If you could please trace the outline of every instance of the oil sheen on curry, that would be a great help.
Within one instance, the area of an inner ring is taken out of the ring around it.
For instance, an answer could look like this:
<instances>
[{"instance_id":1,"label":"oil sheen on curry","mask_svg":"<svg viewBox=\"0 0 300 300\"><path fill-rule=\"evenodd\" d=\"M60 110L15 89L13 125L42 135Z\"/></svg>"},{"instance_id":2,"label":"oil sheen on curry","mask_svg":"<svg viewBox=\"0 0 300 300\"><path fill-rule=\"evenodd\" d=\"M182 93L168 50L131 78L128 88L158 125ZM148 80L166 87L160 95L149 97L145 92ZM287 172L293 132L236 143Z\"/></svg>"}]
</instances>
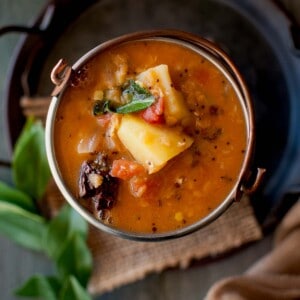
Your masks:
<instances>
[{"instance_id":1,"label":"oil sheen on curry","mask_svg":"<svg viewBox=\"0 0 300 300\"><path fill-rule=\"evenodd\" d=\"M67 186L82 205L103 222L119 229L140 233L158 233L176 230L196 222L214 210L230 192L236 183L244 158L247 137L245 119L242 106L231 84L217 67L193 50L178 44L165 41L148 40L129 42L97 54L73 76L70 84L64 92L55 120L55 150L60 171Z\"/></svg>"}]
</instances>

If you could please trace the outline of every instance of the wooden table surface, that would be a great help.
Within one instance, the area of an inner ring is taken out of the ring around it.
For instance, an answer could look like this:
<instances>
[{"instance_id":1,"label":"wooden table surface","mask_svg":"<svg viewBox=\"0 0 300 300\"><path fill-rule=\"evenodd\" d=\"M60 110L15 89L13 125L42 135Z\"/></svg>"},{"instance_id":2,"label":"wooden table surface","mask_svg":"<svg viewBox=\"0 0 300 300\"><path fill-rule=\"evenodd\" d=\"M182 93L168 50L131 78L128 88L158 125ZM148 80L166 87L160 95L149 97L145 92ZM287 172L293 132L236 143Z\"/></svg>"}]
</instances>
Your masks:
<instances>
[{"instance_id":1,"label":"wooden table surface","mask_svg":"<svg viewBox=\"0 0 300 300\"><path fill-rule=\"evenodd\" d=\"M185 299L202 299L211 285L219 279L231 275L240 274L245 271L248 267L260 257L269 251L271 247L271 237L266 237L261 241L239 250L234 253L218 259L212 262L196 265L186 270L168 270L161 273L149 275L146 279L137 282L120 288L110 293L103 295L100 299L139 299L143 300L158 299L170 299L174 300ZM0 299L7 300L16 299L13 295L12 291L23 283L27 278L36 273L51 274L54 270L53 265L42 255L28 251L14 244L9 240L4 237L0 236ZM13 23L22 24L26 24L35 17L45 2L45 0L0 0L0 26ZM4 115L3 100L4 85L8 67L8 63L19 36L11 34L0 38L0 93L1 97L0 106L0 116ZM3 130L3 118L0 118L0 140L5 142L0 142L0 159L10 159L10 155L5 138ZM8 169L0 168L0 179L6 182L11 182L10 173ZM296 0L284 0L295 11L300 11L300 2Z\"/></svg>"}]
</instances>

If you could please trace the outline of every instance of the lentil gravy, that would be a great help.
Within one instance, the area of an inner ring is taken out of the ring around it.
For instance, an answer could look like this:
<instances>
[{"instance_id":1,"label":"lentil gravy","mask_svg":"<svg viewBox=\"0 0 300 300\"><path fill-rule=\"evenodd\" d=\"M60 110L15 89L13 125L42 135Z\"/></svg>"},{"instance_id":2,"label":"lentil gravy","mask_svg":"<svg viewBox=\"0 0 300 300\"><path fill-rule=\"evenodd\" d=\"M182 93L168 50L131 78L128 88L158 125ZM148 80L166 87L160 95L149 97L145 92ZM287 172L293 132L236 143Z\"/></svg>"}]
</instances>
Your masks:
<instances>
[{"instance_id":1,"label":"lentil gravy","mask_svg":"<svg viewBox=\"0 0 300 300\"><path fill-rule=\"evenodd\" d=\"M106 50L97 54L76 72L70 83L61 96L61 102L56 114L54 129L54 145L57 162L64 181L78 202L103 222L111 226L122 230L139 233L160 233L172 231L191 225L210 213L221 204L236 184L245 158L245 150L247 146L247 129L243 107L234 88L226 76L208 59L192 49L166 40L144 40L128 42ZM137 109L138 105L143 105L142 109Z\"/></svg>"}]
</instances>

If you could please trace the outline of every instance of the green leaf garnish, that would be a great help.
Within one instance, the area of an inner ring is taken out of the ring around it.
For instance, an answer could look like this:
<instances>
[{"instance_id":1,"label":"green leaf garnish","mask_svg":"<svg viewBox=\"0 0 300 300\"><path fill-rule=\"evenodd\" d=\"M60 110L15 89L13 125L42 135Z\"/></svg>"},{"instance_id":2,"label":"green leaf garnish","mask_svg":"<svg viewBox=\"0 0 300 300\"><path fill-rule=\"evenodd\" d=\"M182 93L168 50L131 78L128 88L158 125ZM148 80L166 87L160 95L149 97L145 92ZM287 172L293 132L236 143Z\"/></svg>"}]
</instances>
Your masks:
<instances>
[{"instance_id":1,"label":"green leaf garnish","mask_svg":"<svg viewBox=\"0 0 300 300\"><path fill-rule=\"evenodd\" d=\"M148 89L142 87L133 80L129 80L125 88L122 93L122 95L126 100L127 98L128 103L124 105L117 108L116 111L118 113L130 113L139 111L147 108L152 104L154 103L155 99L155 97L150 93Z\"/></svg>"},{"instance_id":2,"label":"green leaf garnish","mask_svg":"<svg viewBox=\"0 0 300 300\"><path fill-rule=\"evenodd\" d=\"M147 89L142 87L137 83L133 80L129 80L125 86L124 90L123 88L122 96L126 97L130 100L128 101L133 101L142 100L152 96L153 98L153 95Z\"/></svg>"},{"instance_id":3,"label":"green leaf garnish","mask_svg":"<svg viewBox=\"0 0 300 300\"><path fill-rule=\"evenodd\" d=\"M57 260L60 256L64 248L66 243L68 243L68 239L74 234L80 235L83 239L86 239L87 233L87 224L83 218L72 208L68 205L65 205L56 217L50 221L47 231L45 235L45 247L46 251L50 258Z\"/></svg>"},{"instance_id":4,"label":"green leaf garnish","mask_svg":"<svg viewBox=\"0 0 300 300\"><path fill-rule=\"evenodd\" d=\"M50 221L47 232L45 236L45 248L48 255L53 259L54 259L61 278L65 278L70 275L74 275L83 286L86 285L92 270L92 260L90 252L86 245L87 231L87 223L75 210L68 205L65 205L54 219Z\"/></svg>"},{"instance_id":5,"label":"green leaf garnish","mask_svg":"<svg viewBox=\"0 0 300 300\"><path fill-rule=\"evenodd\" d=\"M51 176L46 155L44 130L41 122L36 121L32 118L29 118L26 123L24 128L16 144L14 149L12 170L14 182L17 188L29 195L35 199L40 199L45 191L45 188Z\"/></svg>"},{"instance_id":6,"label":"green leaf garnish","mask_svg":"<svg viewBox=\"0 0 300 300\"><path fill-rule=\"evenodd\" d=\"M142 87L133 80L129 80L125 86L122 93L122 98L126 100L126 104L116 107L112 103L114 102L110 100L97 100L94 105L93 110L93 114L96 116L102 115L108 112L118 113L123 114L137 112L145 109L152 105L155 101L155 97L150 93L148 89Z\"/></svg>"},{"instance_id":7,"label":"green leaf garnish","mask_svg":"<svg viewBox=\"0 0 300 300\"><path fill-rule=\"evenodd\" d=\"M61 289L61 285L58 279L54 277L50 277L41 275L37 275L33 276L24 283L22 287L15 291L16 296L27 297L32 297L40 299L49 300L57 300L59 291Z\"/></svg>"},{"instance_id":8,"label":"green leaf garnish","mask_svg":"<svg viewBox=\"0 0 300 300\"><path fill-rule=\"evenodd\" d=\"M4 202L0 202L0 232L7 236L20 245L33 250L44 250L43 244L44 246L43 240L46 229L46 223L45 219L38 215L27 211L16 205Z\"/></svg>"},{"instance_id":9,"label":"green leaf garnish","mask_svg":"<svg viewBox=\"0 0 300 300\"><path fill-rule=\"evenodd\" d=\"M14 204L24 209L32 212L36 212L37 210L34 202L31 197L26 194L23 192L12 187L11 187L3 182L0 182L0 202L5 202L9 203Z\"/></svg>"},{"instance_id":10,"label":"green leaf garnish","mask_svg":"<svg viewBox=\"0 0 300 300\"><path fill-rule=\"evenodd\" d=\"M89 278L92 270L92 258L89 250L84 239L79 235L73 234L68 240L56 263L57 263L57 268L62 279L64 279L71 275L75 276L82 286L86 287Z\"/></svg>"},{"instance_id":11,"label":"green leaf garnish","mask_svg":"<svg viewBox=\"0 0 300 300\"><path fill-rule=\"evenodd\" d=\"M92 300L92 299L84 288L82 287L78 281L74 276L70 276L65 282L63 286L60 294L58 300Z\"/></svg>"},{"instance_id":12,"label":"green leaf garnish","mask_svg":"<svg viewBox=\"0 0 300 300\"><path fill-rule=\"evenodd\" d=\"M155 101L154 96L150 96L150 97L140 100L135 100L126 104L123 106L117 108L116 111L118 113L122 114L131 113L146 109L147 108Z\"/></svg>"}]
</instances>

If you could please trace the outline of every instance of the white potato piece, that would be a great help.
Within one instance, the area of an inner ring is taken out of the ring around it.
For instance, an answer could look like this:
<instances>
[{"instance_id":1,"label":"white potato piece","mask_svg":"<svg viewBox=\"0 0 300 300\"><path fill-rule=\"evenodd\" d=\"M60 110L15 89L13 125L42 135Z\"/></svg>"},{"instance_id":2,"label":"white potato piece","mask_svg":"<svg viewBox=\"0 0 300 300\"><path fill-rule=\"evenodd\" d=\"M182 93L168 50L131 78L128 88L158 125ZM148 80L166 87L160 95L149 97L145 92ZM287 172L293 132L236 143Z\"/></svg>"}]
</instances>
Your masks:
<instances>
[{"instance_id":1,"label":"white potato piece","mask_svg":"<svg viewBox=\"0 0 300 300\"><path fill-rule=\"evenodd\" d=\"M164 98L164 114L167 125L173 125L185 118L188 118L190 114L184 102L182 94L174 88L171 79L169 72L168 65L162 64L155 67L148 69L137 76L137 81L141 82L144 86L149 87L151 86L151 90L157 91L161 93Z\"/></svg>"},{"instance_id":2,"label":"white potato piece","mask_svg":"<svg viewBox=\"0 0 300 300\"><path fill-rule=\"evenodd\" d=\"M139 117L131 115L123 115L120 125L117 132L118 136L121 141L137 162L143 165L147 170L149 174L156 172L163 168L168 161L191 146L193 142L193 139L175 128L170 128L162 126L154 125L149 124Z\"/></svg>"}]
</instances>

